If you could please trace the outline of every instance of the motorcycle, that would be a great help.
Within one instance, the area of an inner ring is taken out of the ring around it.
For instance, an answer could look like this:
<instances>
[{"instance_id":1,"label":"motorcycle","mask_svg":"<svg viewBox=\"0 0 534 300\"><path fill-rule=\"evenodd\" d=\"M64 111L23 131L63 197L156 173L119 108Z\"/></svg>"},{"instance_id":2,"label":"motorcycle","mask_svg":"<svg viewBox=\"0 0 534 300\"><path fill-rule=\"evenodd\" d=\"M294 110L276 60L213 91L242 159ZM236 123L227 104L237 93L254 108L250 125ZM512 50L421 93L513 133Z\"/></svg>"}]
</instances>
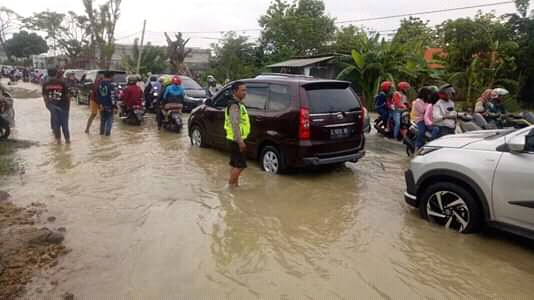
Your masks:
<instances>
[{"instance_id":1,"label":"motorcycle","mask_svg":"<svg viewBox=\"0 0 534 300\"><path fill-rule=\"evenodd\" d=\"M155 85L147 96L145 100L145 107L147 112L155 113L156 109L156 104L158 101L161 95L161 93L160 89L156 86Z\"/></svg>"},{"instance_id":2,"label":"motorcycle","mask_svg":"<svg viewBox=\"0 0 534 300\"><path fill-rule=\"evenodd\" d=\"M163 109L162 127L170 131L176 132L178 133L182 130L183 126L183 122L181 118L182 111L183 105L179 103L166 103Z\"/></svg>"},{"instance_id":3,"label":"motorcycle","mask_svg":"<svg viewBox=\"0 0 534 300\"><path fill-rule=\"evenodd\" d=\"M483 130L483 128L476 124L474 120L473 116L467 113L461 113L455 112L455 118L456 126L455 133L457 134L466 132L479 130ZM403 143L405 144L406 148L406 155L411 156L416 152L416 142L419 131L416 123L413 120L406 134L403 139ZM432 139L432 135L430 131L425 132L424 145Z\"/></svg>"},{"instance_id":4,"label":"motorcycle","mask_svg":"<svg viewBox=\"0 0 534 300\"><path fill-rule=\"evenodd\" d=\"M131 109L127 109L125 105L121 102L119 102L117 106L119 107L119 119L120 119L125 123L129 125L135 125L137 126L141 125L144 121L144 117L145 111L144 111L142 106L140 105L134 105Z\"/></svg>"},{"instance_id":5,"label":"motorcycle","mask_svg":"<svg viewBox=\"0 0 534 300\"><path fill-rule=\"evenodd\" d=\"M4 140L8 138L11 132L11 129L14 125L14 119L15 113L13 107L13 98L4 90L0 96L0 140Z\"/></svg>"},{"instance_id":6,"label":"motorcycle","mask_svg":"<svg viewBox=\"0 0 534 300\"><path fill-rule=\"evenodd\" d=\"M373 127L377 130L377 132L384 136L388 138L393 138L394 124L392 121L390 122L379 117L379 118L375 119ZM403 110L401 116L401 122L400 137L405 137L411 125L410 118L410 114L408 110Z\"/></svg>"}]
</instances>

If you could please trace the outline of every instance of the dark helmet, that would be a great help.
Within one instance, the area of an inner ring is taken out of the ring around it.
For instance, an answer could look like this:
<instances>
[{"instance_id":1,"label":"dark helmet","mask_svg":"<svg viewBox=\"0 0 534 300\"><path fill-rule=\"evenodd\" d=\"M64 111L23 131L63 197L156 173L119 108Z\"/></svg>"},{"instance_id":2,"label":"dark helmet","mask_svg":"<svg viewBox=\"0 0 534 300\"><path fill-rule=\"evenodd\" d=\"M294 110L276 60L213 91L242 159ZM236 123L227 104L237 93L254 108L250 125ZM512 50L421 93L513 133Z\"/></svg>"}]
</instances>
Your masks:
<instances>
[{"instance_id":1,"label":"dark helmet","mask_svg":"<svg viewBox=\"0 0 534 300\"><path fill-rule=\"evenodd\" d=\"M130 84L135 84L138 80L138 79L137 75L131 75L127 76L127 83Z\"/></svg>"}]
</instances>

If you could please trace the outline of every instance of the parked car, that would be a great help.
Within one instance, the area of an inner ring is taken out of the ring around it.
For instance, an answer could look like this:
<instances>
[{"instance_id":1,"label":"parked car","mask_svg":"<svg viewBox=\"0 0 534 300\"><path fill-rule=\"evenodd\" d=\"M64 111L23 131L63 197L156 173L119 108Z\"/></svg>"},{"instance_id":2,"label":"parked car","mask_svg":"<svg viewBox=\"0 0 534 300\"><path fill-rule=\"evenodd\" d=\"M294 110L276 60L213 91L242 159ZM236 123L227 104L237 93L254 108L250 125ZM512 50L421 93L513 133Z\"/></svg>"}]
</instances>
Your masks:
<instances>
[{"instance_id":1,"label":"parked car","mask_svg":"<svg viewBox=\"0 0 534 300\"><path fill-rule=\"evenodd\" d=\"M102 74L107 70L101 69L91 70L86 72L82 77L81 82L81 87L79 93L79 97L77 97L77 104L90 104L90 95L94 85L96 79L98 74ZM110 70L113 74L113 81L117 86L120 89L127 84L127 73L124 71L114 70Z\"/></svg>"},{"instance_id":2,"label":"parked car","mask_svg":"<svg viewBox=\"0 0 534 300\"><path fill-rule=\"evenodd\" d=\"M405 175L407 189L405 195L406 202L419 209L420 216L440 225L465 233L478 232L485 224L527 237L534 238L534 189L532 184L534 176L534 125L523 129L476 131L455 135L449 135L428 143L417 153Z\"/></svg>"},{"instance_id":3,"label":"parked car","mask_svg":"<svg viewBox=\"0 0 534 300\"><path fill-rule=\"evenodd\" d=\"M83 75L86 74L87 71L86 71L82 69L65 69L63 73L64 79L67 79L67 75L70 73L74 73L76 80L78 80L78 82L81 82Z\"/></svg>"},{"instance_id":4,"label":"parked car","mask_svg":"<svg viewBox=\"0 0 534 300\"><path fill-rule=\"evenodd\" d=\"M181 82L186 94L184 98L184 103L183 112L187 113L191 112L195 108L201 105L207 97L206 89L201 86L195 81L191 78L187 76L180 75Z\"/></svg>"},{"instance_id":5,"label":"parked car","mask_svg":"<svg viewBox=\"0 0 534 300\"><path fill-rule=\"evenodd\" d=\"M247 156L259 162L264 171L271 173L280 173L289 169L323 165L342 164L346 162L356 162L364 156L365 137L363 133L364 121L364 111L358 96L350 86L349 82L333 80L326 80L294 75L277 74L279 75L262 75L252 79L243 80L247 86L247 95L244 101L251 119L251 132L247 141ZM224 111L232 95L231 86L227 85L212 98L208 98L205 103L193 110L188 121L191 143L195 146L210 146L220 149L226 149L226 140L224 126Z\"/></svg>"}]
</instances>

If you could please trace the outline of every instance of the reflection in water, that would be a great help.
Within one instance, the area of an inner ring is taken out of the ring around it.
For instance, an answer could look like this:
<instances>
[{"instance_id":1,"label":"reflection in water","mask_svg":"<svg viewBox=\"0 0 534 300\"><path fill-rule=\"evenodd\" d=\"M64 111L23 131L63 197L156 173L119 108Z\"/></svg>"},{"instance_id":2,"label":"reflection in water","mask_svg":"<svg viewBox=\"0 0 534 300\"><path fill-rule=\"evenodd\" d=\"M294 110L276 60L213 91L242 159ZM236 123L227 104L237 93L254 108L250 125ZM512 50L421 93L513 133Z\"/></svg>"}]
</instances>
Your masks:
<instances>
[{"instance_id":1,"label":"reflection in water","mask_svg":"<svg viewBox=\"0 0 534 300\"><path fill-rule=\"evenodd\" d=\"M530 283L534 278L534 253L531 248L518 246L511 241L475 235L459 235L425 223L403 203L403 170L408 163L401 145L370 135L367 141L367 154L363 160L346 168L300 173L284 176L270 176L260 171L256 163L250 163L242 178L242 187L234 191L225 190L229 170L227 154L209 149L191 148L186 132L179 134L156 130L152 115L147 115L147 123L140 127L127 126L117 121L111 137L105 139L97 134L84 135L83 130L88 112L86 106L73 106L71 116L72 145L49 145L49 120L40 100L15 101L19 121L31 115L34 123L18 121L18 138L40 141L42 145L18 151L28 169L24 175L5 179L6 190L22 203L42 200L57 217L55 225L67 227L67 246L74 250L61 262L63 269L46 281L58 280L60 286L47 294L48 298L55 298L67 289L81 299L405 299L525 299L531 297Z\"/></svg>"}]
</instances>

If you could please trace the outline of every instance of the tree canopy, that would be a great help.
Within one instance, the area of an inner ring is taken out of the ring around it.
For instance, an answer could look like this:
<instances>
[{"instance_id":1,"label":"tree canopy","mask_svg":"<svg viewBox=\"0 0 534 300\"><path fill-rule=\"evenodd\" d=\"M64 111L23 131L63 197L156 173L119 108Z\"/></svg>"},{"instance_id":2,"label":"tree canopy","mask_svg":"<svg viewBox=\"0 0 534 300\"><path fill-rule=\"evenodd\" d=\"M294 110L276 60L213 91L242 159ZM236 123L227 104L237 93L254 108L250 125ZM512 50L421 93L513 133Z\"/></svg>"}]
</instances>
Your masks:
<instances>
[{"instance_id":1,"label":"tree canopy","mask_svg":"<svg viewBox=\"0 0 534 300\"><path fill-rule=\"evenodd\" d=\"M40 36L35 33L29 33L23 30L17 33L14 33L12 38L6 41L7 53L12 56L19 58L27 58L32 55L36 55L44 53L48 51L48 47L46 41Z\"/></svg>"}]
</instances>

